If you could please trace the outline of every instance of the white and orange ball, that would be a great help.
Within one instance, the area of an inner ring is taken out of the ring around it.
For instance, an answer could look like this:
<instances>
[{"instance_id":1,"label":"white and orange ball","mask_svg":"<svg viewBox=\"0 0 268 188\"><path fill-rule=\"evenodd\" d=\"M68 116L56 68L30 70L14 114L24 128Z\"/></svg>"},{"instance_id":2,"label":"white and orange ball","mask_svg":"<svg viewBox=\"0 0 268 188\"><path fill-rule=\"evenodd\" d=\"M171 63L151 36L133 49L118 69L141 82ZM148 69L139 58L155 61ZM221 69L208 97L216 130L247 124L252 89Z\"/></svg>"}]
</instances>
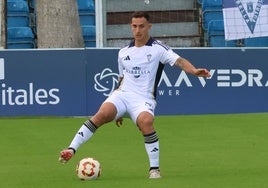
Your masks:
<instances>
[{"instance_id":1,"label":"white and orange ball","mask_svg":"<svg viewBox=\"0 0 268 188\"><path fill-rule=\"evenodd\" d=\"M76 173L79 179L84 180L94 180L100 177L101 173L101 166L99 161L93 158L89 157L85 158L84 158L79 161L76 167Z\"/></svg>"}]
</instances>

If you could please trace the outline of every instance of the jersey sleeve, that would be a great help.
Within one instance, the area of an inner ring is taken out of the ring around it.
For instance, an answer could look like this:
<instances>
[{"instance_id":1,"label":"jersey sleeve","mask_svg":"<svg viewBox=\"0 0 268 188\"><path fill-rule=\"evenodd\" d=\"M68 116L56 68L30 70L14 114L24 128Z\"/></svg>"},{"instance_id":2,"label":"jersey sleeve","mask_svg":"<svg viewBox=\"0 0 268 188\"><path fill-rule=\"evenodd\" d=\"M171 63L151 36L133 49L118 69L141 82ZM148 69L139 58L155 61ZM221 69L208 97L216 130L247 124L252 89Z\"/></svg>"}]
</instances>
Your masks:
<instances>
[{"instance_id":1,"label":"jersey sleeve","mask_svg":"<svg viewBox=\"0 0 268 188\"><path fill-rule=\"evenodd\" d=\"M176 61L180 56L173 51L173 50L169 48L170 49L163 49L161 58L161 62L164 64L170 64L172 66L174 65Z\"/></svg>"},{"instance_id":2,"label":"jersey sleeve","mask_svg":"<svg viewBox=\"0 0 268 188\"><path fill-rule=\"evenodd\" d=\"M119 50L118 57L118 67L119 77L123 77L123 69L122 58L120 54L120 52Z\"/></svg>"}]
</instances>

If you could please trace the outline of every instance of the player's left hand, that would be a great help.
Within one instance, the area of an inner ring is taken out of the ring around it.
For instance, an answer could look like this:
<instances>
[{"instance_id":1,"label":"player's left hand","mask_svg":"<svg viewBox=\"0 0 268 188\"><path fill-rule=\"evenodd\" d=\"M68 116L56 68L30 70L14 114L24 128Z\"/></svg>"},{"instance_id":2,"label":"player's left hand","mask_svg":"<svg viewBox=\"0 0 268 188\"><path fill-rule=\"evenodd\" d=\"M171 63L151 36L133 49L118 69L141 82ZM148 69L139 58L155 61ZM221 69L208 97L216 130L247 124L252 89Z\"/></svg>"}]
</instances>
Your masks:
<instances>
[{"instance_id":1,"label":"player's left hand","mask_svg":"<svg viewBox=\"0 0 268 188\"><path fill-rule=\"evenodd\" d=\"M202 68L198 68L198 70L197 68L194 74L195 75L201 77L210 77L211 76L209 71L206 69Z\"/></svg>"},{"instance_id":2,"label":"player's left hand","mask_svg":"<svg viewBox=\"0 0 268 188\"><path fill-rule=\"evenodd\" d=\"M116 120L116 124L118 128L119 127L123 124L123 118L121 118L123 117L119 118Z\"/></svg>"}]
</instances>

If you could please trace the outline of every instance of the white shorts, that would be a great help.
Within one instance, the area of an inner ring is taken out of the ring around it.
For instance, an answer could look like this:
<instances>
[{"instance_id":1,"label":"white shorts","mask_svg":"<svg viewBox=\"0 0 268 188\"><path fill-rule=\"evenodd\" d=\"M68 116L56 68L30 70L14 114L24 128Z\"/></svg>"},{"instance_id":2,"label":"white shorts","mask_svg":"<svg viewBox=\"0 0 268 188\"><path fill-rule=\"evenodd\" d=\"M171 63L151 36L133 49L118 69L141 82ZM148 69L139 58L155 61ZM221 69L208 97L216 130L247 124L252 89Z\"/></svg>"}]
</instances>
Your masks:
<instances>
[{"instance_id":1,"label":"white shorts","mask_svg":"<svg viewBox=\"0 0 268 188\"><path fill-rule=\"evenodd\" d=\"M140 113L145 111L148 112L154 116L154 112L156 104L156 100L148 98L131 92L127 92L120 90L116 90L103 102L110 102L114 104L117 110L117 114L115 119L117 119L126 115L129 115L135 124L138 117Z\"/></svg>"}]
</instances>

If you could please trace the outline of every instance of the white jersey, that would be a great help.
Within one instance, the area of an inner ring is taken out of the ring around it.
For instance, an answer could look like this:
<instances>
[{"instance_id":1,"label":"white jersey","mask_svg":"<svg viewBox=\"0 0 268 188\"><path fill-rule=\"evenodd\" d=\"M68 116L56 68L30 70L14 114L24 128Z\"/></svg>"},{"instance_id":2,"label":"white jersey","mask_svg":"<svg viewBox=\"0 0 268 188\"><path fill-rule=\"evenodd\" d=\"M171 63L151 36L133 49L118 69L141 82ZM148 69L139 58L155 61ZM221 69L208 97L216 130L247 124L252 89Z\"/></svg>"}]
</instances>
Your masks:
<instances>
[{"instance_id":1,"label":"white jersey","mask_svg":"<svg viewBox=\"0 0 268 188\"><path fill-rule=\"evenodd\" d=\"M174 52L167 46L163 44L159 41L152 38L145 45L141 47L136 47L132 41L130 45L120 50L118 56L119 76L124 78L123 79L119 87L122 91L133 92L141 95L146 97L155 98L156 96L156 89L162 73L165 64L169 64L173 66L175 62L180 56Z\"/></svg>"}]
</instances>

